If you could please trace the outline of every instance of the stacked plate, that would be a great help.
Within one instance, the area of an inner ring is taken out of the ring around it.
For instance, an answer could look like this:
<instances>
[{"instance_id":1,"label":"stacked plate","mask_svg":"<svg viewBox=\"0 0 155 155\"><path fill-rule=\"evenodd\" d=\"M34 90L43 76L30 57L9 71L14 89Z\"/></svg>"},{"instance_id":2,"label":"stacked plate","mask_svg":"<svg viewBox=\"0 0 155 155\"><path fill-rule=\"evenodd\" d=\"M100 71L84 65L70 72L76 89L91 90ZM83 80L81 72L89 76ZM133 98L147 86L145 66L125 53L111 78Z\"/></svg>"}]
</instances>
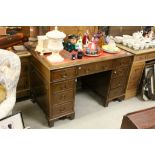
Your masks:
<instances>
[{"instance_id":1,"label":"stacked plate","mask_svg":"<svg viewBox=\"0 0 155 155\"><path fill-rule=\"evenodd\" d=\"M119 48L114 46L108 45L103 45L102 47L105 52L110 53L118 53L119 49Z\"/></svg>"}]
</instances>

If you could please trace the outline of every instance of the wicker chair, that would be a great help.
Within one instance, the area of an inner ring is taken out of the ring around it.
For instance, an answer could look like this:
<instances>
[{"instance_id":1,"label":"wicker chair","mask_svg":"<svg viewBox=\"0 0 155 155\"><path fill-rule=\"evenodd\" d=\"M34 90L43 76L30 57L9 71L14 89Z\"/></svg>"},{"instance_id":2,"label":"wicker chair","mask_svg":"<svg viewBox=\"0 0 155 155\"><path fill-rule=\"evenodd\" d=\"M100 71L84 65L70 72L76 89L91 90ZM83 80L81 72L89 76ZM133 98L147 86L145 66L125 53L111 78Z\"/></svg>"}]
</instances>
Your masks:
<instances>
[{"instance_id":1,"label":"wicker chair","mask_svg":"<svg viewBox=\"0 0 155 155\"><path fill-rule=\"evenodd\" d=\"M15 104L16 100L16 88L18 83L19 77L20 76L21 64L20 60L18 56L12 52L5 50L0 49L0 87L1 85L0 94L1 94L0 97L1 97L0 102L0 119L7 116L8 115L12 113L12 110Z\"/></svg>"}]
</instances>

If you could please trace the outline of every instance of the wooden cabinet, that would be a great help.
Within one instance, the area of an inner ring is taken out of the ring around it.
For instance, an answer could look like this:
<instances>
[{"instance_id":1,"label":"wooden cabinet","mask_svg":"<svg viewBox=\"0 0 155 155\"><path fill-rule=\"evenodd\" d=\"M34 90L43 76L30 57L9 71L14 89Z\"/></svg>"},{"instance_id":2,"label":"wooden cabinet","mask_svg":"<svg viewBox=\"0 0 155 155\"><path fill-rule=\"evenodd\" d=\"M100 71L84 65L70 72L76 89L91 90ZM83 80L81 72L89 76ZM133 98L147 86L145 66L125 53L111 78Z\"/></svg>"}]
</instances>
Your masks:
<instances>
[{"instance_id":1,"label":"wooden cabinet","mask_svg":"<svg viewBox=\"0 0 155 155\"><path fill-rule=\"evenodd\" d=\"M135 96L142 90L138 89L140 88L140 84L143 72L145 65L146 62L151 60L155 60L155 48L152 48L140 50L134 50L125 46L124 46L121 44L117 44L118 47L131 53L134 54L133 62L132 63L130 72L129 77L129 81L128 79L127 86L125 95L125 99L127 99Z\"/></svg>"},{"instance_id":2,"label":"wooden cabinet","mask_svg":"<svg viewBox=\"0 0 155 155\"><path fill-rule=\"evenodd\" d=\"M30 53L28 56L24 56L20 57L21 63L21 71L17 87L17 99L21 98L19 99L21 99L25 97L29 97L30 95Z\"/></svg>"}]
</instances>

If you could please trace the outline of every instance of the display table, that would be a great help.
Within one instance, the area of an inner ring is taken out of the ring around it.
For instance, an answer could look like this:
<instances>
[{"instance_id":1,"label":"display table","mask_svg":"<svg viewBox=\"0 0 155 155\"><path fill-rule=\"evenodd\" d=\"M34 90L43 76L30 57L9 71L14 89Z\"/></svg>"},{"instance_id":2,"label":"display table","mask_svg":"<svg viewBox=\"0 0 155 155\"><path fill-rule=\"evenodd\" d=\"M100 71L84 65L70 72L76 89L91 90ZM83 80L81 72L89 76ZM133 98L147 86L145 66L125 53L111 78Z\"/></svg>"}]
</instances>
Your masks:
<instances>
[{"instance_id":1,"label":"display table","mask_svg":"<svg viewBox=\"0 0 155 155\"><path fill-rule=\"evenodd\" d=\"M138 91L142 76L143 72L146 62L151 60L155 60L155 48L151 48L142 50L136 50L138 51L129 48L121 44L117 44L118 47L131 53L135 55L134 56L133 63L132 64L130 73L126 91L125 96L126 99L129 98L133 97L137 95Z\"/></svg>"},{"instance_id":2,"label":"display table","mask_svg":"<svg viewBox=\"0 0 155 155\"><path fill-rule=\"evenodd\" d=\"M155 107L151 107L153 108L150 108L134 112L130 113L129 113L123 117L122 123L121 125L121 129L151 129L155 128Z\"/></svg>"}]
</instances>

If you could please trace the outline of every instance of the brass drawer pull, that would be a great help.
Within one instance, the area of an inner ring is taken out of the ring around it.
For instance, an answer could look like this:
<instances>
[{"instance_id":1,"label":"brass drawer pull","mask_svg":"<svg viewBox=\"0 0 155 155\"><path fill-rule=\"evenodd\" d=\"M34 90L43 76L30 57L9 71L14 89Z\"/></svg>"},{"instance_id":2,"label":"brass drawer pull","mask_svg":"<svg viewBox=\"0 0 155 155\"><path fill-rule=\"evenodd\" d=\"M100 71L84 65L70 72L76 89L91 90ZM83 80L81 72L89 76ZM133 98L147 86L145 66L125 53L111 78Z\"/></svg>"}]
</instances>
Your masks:
<instances>
[{"instance_id":1,"label":"brass drawer pull","mask_svg":"<svg viewBox=\"0 0 155 155\"><path fill-rule=\"evenodd\" d=\"M64 78L68 77L67 76L67 73L66 73L61 76Z\"/></svg>"},{"instance_id":2,"label":"brass drawer pull","mask_svg":"<svg viewBox=\"0 0 155 155\"><path fill-rule=\"evenodd\" d=\"M79 70L81 70L81 67L78 67Z\"/></svg>"}]
</instances>

